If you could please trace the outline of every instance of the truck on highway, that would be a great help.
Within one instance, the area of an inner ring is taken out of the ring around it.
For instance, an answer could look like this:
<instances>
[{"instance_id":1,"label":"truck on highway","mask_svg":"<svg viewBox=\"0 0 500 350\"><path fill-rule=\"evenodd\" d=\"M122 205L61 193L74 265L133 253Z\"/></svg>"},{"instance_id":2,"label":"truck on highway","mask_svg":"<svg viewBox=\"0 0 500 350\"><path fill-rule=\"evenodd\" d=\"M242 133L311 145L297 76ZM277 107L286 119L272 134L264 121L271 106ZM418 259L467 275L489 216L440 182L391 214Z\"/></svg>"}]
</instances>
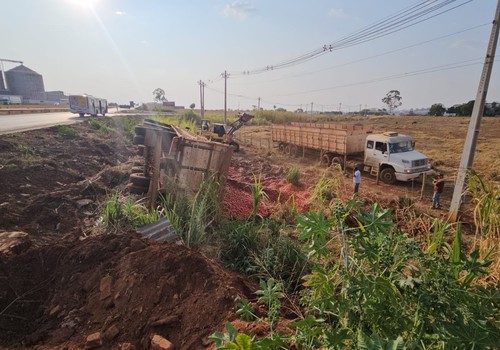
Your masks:
<instances>
[{"instance_id":1,"label":"truck on highway","mask_svg":"<svg viewBox=\"0 0 500 350\"><path fill-rule=\"evenodd\" d=\"M1 95L0 98L0 104L3 105L20 105L22 102L22 98L21 96L11 95Z\"/></svg>"},{"instance_id":2,"label":"truck on highway","mask_svg":"<svg viewBox=\"0 0 500 350\"><path fill-rule=\"evenodd\" d=\"M77 114L81 117L85 116L87 114L96 117L100 113L103 117L108 111L108 104L106 99L99 98L89 95L83 94L85 95L70 95L69 98L70 112Z\"/></svg>"},{"instance_id":3,"label":"truck on highway","mask_svg":"<svg viewBox=\"0 0 500 350\"><path fill-rule=\"evenodd\" d=\"M379 134L373 134L367 125L351 123L293 123L284 125L272 124L272 141L277 143L280 152L296 157L301 151L303 155L312 151L317 153L324 164L328 165L337 164L345 168L348 163L354 164L361 170L369 172L373 175L377 175L385 183L392 184L398 181L408 181L433 172L429 158L423 154L415 150L415 143L411 136L399 134L398 132L386 132Z\"/></svg>"}]
</instances>

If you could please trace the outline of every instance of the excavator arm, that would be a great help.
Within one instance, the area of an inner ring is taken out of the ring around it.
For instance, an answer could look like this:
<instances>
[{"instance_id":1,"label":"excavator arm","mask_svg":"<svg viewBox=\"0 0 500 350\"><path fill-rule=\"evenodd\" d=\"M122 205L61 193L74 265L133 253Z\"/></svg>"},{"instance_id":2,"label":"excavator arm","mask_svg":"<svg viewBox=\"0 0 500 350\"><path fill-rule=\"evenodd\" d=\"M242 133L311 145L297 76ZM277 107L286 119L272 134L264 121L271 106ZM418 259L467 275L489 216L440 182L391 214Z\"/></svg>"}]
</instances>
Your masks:
<instances>
[{"instance_id":1,"label":"excavator arm","mask_svg":"<svg viewBox=\"0 0 500 350\"><path fill-rule=\"evenodd\" d=\"M254 118L254 116L246 113L239 113L239 119L229 125L228 130L226 133L228 136L232 136L236 131L253 118Z\"/></svg>"}]
</instances>

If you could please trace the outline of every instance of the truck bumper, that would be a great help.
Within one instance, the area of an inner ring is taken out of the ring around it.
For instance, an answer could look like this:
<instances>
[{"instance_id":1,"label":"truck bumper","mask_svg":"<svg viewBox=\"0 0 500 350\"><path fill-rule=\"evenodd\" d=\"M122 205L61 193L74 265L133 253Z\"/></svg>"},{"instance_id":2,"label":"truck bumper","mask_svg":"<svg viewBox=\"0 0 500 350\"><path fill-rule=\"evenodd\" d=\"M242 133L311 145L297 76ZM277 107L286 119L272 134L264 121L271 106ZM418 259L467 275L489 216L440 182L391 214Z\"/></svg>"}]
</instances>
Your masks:
<instances>
[{"instance_id":1,"label":"truck bumper","mask_svg":"<svg viewBox=\"0 0 500 350\"><path fill-rule=\"evenodd\" d=\"M420 177L424 175L422 174L430 175L434 173L434 171L433 169L429 169L429 170L422 172L406 174L407 173L396 173L395 175L397 180L400 181L409 181Z\"/></svg>"}]
</instances>

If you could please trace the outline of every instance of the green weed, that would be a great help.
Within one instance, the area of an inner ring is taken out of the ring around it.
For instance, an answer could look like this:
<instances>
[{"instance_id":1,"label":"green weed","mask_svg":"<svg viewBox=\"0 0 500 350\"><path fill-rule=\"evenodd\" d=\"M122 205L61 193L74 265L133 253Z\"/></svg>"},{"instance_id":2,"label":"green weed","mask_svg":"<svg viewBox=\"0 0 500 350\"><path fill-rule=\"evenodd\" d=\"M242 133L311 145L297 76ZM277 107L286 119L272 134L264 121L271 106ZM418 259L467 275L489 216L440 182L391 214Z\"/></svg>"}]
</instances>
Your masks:
<instances>
[{"instance_id":1,"label":"green weed","mask_svg":"<svg viewBox=\"0 0 500 350\"><path fill-rule=\"evenodd\" d=\"M299 186L300 184L300 176L301 178L300 170L296 167L292 167L287 171L286 180L290 183L296 186Z\"/></svg>"},{"instance_id":2,"label":"green weed","mask_svg":"<svg viewBox=\"0 0 500 350\"><path fill-rule=\"evenodd\" d=\"M104 134L109 134L112 130L112 129L107 121L108 120L98 119L92 119L89 121L89 125L93 128Z\"/></svg>"},{"instance_id":3,"label":"green weed","mask_svg":"<svg viewBox=\"0 0 500 350\"><path fill-rule=\"evenodd\" d=\"M261 179L261 175L260 173L258 178L255 174L254 177L254 183L251 189L252 197L252 216L255 220L256 217L258 206L261 200L264 199L268 198L267 195L264 190L263 187Z\"/></svg>"},{"instance_id":4,"label":"green weed","mask_svg":"<svg viewBox=\"0 0 500 350\"><path fill-rule=\"evenodd\" d=\"M55 126L56 133L60 136L64 138L74 138L78 137L78 133L73 127L66 125L59 125Z\"/></svg>"},{"instance_id":5,"label":"green weed","mask_svg":"<svg viewBox=\"0 0 500 350\"><path fill-rule=\"evenodd\" d=\"M133 197L127 196L123 196L120 192L115 192L109 196L105 202L101 205L100 216L98 220L98 225L109 229L118 230L129 228L138 228L154 222L165 216L163 209L159 208L152 211L148 210L142 201L136 201Z\"/></svg>"}]
</instances>

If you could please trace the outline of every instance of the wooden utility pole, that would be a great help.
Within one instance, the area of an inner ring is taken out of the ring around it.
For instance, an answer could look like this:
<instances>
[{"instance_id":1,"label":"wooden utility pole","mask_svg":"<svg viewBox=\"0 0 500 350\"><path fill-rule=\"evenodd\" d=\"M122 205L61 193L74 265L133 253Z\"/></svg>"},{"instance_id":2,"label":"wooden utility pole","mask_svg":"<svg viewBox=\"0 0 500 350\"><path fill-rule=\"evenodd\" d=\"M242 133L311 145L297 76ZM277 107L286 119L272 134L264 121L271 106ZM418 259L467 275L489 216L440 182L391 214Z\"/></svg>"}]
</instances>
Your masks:
<instances>
[{"instance_id":1,"label":"wooden utility pole","mask_svg":"<svg viewBox=\"0 0 500 350\"><path fill-rule=\"evenodd\" d=\"M258 106L257 110L260 111L260 105L261 99L262 98L258 97Z\"/></svg>"},{"instance_id":2,"label":"wooden utility pole","mask_svg":"<svg viewBox=\"0 0 500 350\"><path fill-rule=\"evenodd\" d=\"M313 102L311 102L311 114L313 114Z\"/></svg>"},{"instance_id":3,"label":"wooden utility pole","mask_svg":"<svg viewBox=\"0 0 500 350\"><path fill-rule=\"evenodd\" d=\"M460 164L457 174L457 178L449 211L450 220L457 221L463 194L464 186L466 179L468 170L472 168L477 141L480 128L481 119L484 109L485 102L495 55L499 32L500 10L500 0L498 0L497 7L493 24L482 73L471 117Z\"/></svg>"}]
</instances>

